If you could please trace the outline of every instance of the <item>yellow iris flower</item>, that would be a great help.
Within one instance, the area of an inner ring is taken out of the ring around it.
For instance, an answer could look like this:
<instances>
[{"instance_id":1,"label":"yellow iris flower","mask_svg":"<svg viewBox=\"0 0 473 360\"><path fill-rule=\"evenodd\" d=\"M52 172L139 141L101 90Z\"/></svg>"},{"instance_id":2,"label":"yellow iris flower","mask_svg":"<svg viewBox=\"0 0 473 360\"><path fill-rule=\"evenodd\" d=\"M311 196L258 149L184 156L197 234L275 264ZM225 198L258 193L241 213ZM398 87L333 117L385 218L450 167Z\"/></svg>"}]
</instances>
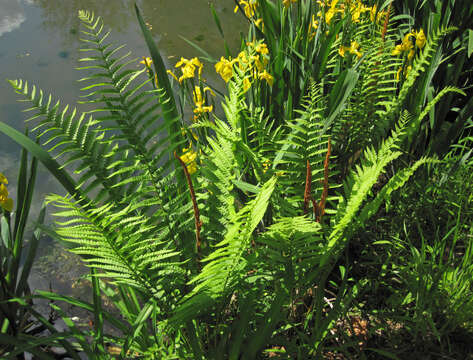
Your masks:
<instances>
[{"instance_id":1,"label":"yellow iris flower","mask_svg":"<svg viewBox=\"0 0 473 360\"><path fill-rule=\"evenodd\" d=\"M225 82L228 82L231 78L233 74L233 64L238 61L236 59L232 60L228 60L221 56L221 60L215 64L215 68L217 73L222 77Z\"/></svg>"},{"instance_id":2,"label":"yellow iris flower","mask_svg":"<svg viewBox=\"0 0 473 360\"><path fill-rule=\"evenodd\" d=\"M392 51L392 55L395 56L402 54L404 52L408 52L408 59L410 60L414 57L415 53L414 46L411 40L412 36L415 40L415 44L417 48L421 49L425 46L426 42L426 37L422 28L418 31L413 30L405 35L403 39L401 44L396 45L395 49Z\"/></svg>"},{"instance_id":3,"label":"yellow iris flower","mask_svg":"<svg viewBox=\"0 0 473 360\"><path fill-rule=\"evenodd\" d=\"M249 59L248 58L245 51L242 51L238 54L237 59L237 60L239 64L239 68L242 70L247 67L249 63Z\"/></svg>"},{"instance_id":4,"label":"yellow iris flower","mask_svg":"<svg viewBox=\"0 0 473 360\"><path fill-rule=\"evenodd\" d=\"M0 174L0 207L10 212L13 210L13 200L9 197L9 193L6 186L4 185L8 185L8 181L6 177L1 173Z\"/></svg>"},{"instance_id":5,"label":"yellow iris flower","mask_svg":"<svg viewBox=\"0 0 473 360\"><path fill-rule=\"evenodd\" d=\"M370 11L370 21L374 23L375 21L379 23L386 17L387 13L385 10L377 12L377 5L374 5L370 8L365 8ZM377 14L376 16L376 12Z\"/></svg>"},{"instance_id":6,"label":"yellow iris flower","mask_svg":"<svg viewBox=\"0 0 473 360\"><path fill-rule=\"evenodd\" d=\"M198 77L200 78L202 73L203 65L197 57L195 57L191 59L186 59L182 57L181 56L181 60L177 63L176 63L175 67L178 68L180 67L182 72L182 76L180 76L178 80L180 84L184 79L190 78L194 78L195 74L195 70L198 69Z\"/></svg>"},{"instance_id":7,"label":"yellow iris flower","mask_svg":"<svg viewBox=\"0 0 473 360\"><path fill-rule=\"evenodd\" d=\"M215 97L215 93L208 87L204 87L203 94L200 87L199 86L195 86L193 97L196 108L193 110L195 114L202 114L206 112L210 112L213 111L213 105L207 106L203 105L205 104L205 100L204 96L205 92L209 92Z\"/></svg>"},{"instance_id":8,"label":"yellow iris flower","mask_svg":"<svg viewBox=\"0 0 473 360\"><path fill-rule=\"evenodd\" d=\"M332 0L332 2L330 4L330 8L326 11L325 16L325 20L328 25L329 25L332 19L337 11L337 4L339 0Z\"/></svg>"},{"instance_id":9,"label":"yellow iris flower","mask_svg":"<svg viewBox=\"0 0 473 360\"><path fill-rule=\"evenodd\" d=\"M359 50L358 50L360 46L358 42L356 41L352 41L350 47L345 46L341 46L338 51L340 56L344 57L347 50L350 54L353 54L357 56L359 58L361 58L362 54Z\"/></svg>"},{"instance_id":10,"label":"yellow iris flower","mask_svg":"<svg viewBox=\"0 0 473 360\"><path fill-rule=\"evenodd\" d=\"M246 74L243 82L243 86L245 91L249 89L252 82L251 78L264 80L271 86L272 86L274 79L265 69L269 62L269 50L266 44L262 42L255 43L254 41L246 43L246 48L238 54L238 56L234 59L221 57L220 61L215 64L215 71L221 76L226 83L233 77L233 66L237 63L240 70Z\"/></svg>"},{"instance_id":11,"label":"yellow iris flower","mask_svg":"<svg viewBox=\"0 0 473 360\"><path fill-rule=\"evenodd\" d=\"M372 9L362 5L364 4L360 1L358 0L355 2L353 2L350 8L350 12L352 17L352 21L356 23L360 22L360 17L363 12L369 11Z\"/></svg>"},{"instance_id":12,"label":"yellow iris flower","mask_svg":"<svg viewBox=\"0 0 473 360\"><path fill-rule=\"evenodd\" d=\"M269 51L266 44L265 43L261 43L255 46L255 51L258 53L262 55L268 55L269 53Z\"/></svg>"},{"instance_id":13,"label":"yellow iris flower","mask_svg":"<svg viewBox=\"0 0 473 360\"><path fill-rule=\"evenodd\" d=\"M243 81L243 88L244 92L248 91L249 90L251 86L251 82L248 77L245 77Z\"/></svg>"},{"instance_id":14,"label":"yellow iris flower","mask_svg":"<svg viewBox=\"0 0 473 360\"><path fill-rule=\"evenodd\" d=\"M408 75L410 71L411 69L412 71L412 66L410 65L404 69L404 70L403 74L406 79ZM402 71L403 67L401 65L398 70L396 76L396 80L399 81L400 79L400 75Z\"/></svg>"},{"instance_id":15,"label":"yellow iris flower","mask_svg":"<svg viewBox=\"0 0 473 360\"><path fill-rule=\"evenodd\" d=\"M264 31L264 25L263 20L264 19L261 18L257 19L254 23L256 27L260 28L260 30ZM261 28L260 26L261 24Z\"/></svg>"},{"instance_id":16,"label":"yellow iris flower","mask_svg":"<svg viewBox=\"0 0 473 360\"><path fill-rule=\"evenodd\" d=\"M404 37L401 44L396 45L395 49L392 51L392 55L395 56L396 56L402 53L402 52L406 52L410 51L413 47L413 45L410 39L410 38L414 36L413 32L408 32Z\"/></svg>"},{"instance_id":17,"label":"yellow iris flower","mask_svg":"<svg viewBox=\"0 0 473 360\"><path fill-rule=\"evenodd\" d=\"M151 57L143 57L143 60L139 63L144 64L147 68L151 68L150 67L152 63L152 61Z\"/></svg>"},{"instance_id":18,"label":"yellow iris flower","mask_svg":"<svg viewBox=\"0 0 473 360\"><path fill-rule=\"evenodd\" d=\"M192 148L192 146L189 146L189 148L184 148L183 151L183 155L180 156L180 158L186 165L188 171L191 175L195 173L197 170L197 164L196 162L197 154Z\"/></svg>"},{"instance_id":19,"label":"yellow iris flower","mask_svg":"<svg viewBox=\"0 0 473 360\"><path fill-rule=\"evenodd\" d=\"M243 10L245 14L248 18L252 18L255 14L256 9L258 2L257 4L257 0L250 0L246 1L244 0L240 0L239 3L240 6L243 7ZM237 5L234 10L235 14L238 11L239 7L238 5Z\"/></svg>"},{"instance_id":20,"label":"yellow iris flower","mask_svg":"<svg viewBox=\"0 0 473 360\"><path fill-rule=\"evenodd\" d=\"M426 42L426 37L424 32L422 28L418 31L415 31L413 32L416 39L416 46L421 49L425 46Z\"/></svg>"},{"instance_id":21,"label":"yellow iris flower","mask_svg":"<svg viewBox=\"0 0 473 360\"><path fill-rule=\"evenodd\" d=\"M268 85L272 87L274 81L274 77L271 75L265 70L262 72L258 73L258 77L260 80L264 80L266 81Z\"/></svg>"}]
</instances>

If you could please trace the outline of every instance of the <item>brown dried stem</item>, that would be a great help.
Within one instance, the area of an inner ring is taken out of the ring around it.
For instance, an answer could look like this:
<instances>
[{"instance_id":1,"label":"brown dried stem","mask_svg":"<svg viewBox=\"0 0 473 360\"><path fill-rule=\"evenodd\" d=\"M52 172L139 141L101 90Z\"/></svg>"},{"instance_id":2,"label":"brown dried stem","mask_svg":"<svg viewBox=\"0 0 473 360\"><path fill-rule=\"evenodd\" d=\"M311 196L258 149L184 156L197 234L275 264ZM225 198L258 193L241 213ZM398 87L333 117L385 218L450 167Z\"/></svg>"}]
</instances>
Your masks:
<instances>
[{"instance_id":1,"label":"brown dried stem","mask_svg":"<svg viewBox=\"0 0 473 360\"><path fill-rule=\"evenodd\" d=\"M199 254L201 245L200 232L202 226L202 222L200 219L200 215L192 182L191 178L186 165L182 159L174 151L174 155L181 165L184 171L189 189L193 205L196 233L196 246L197 254Z\"/></svg>"},{"instance_id":2,"label":"brown dried stem","mask_svg":"<svg viewBox=\"0 0 473 360\"><path fill-rule=\"evenodd\" d=\"M392 2L391 2L388 7L387 12L385 18L383 30L381 36L384 43L385 40L385 35L387 31L389 20L390 13L392 4Z\"/></svg>"}]
</instances>

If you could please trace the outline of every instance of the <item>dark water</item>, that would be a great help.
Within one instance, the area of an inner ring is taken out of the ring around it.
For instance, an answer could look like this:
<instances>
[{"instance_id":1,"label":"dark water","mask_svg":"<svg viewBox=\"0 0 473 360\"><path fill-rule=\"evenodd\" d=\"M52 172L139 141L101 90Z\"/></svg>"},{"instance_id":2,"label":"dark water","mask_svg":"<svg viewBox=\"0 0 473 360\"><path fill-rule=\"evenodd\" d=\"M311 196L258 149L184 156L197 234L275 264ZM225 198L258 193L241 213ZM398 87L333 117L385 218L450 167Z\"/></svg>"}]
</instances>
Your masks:
<instances>
[{"instance_id":1,"label":"dark water","mask_svg":"<svg viewBox=\"0 0 473 360\"><path fill-rule=\"evenodd\" d=\"M147 56L147 49L138 26L133 7L136 0L0 0L0 120L22 131L25 126L26 114L22 111L25 107L6 80L20 78L38 86L61 101L62 105L68 104L75 106L80 94L80 85L77 80L85 75L74 69L78 66L80 29L77 14L79 9L87 9L102 17L106 26L112 29L111 38L116 45L125 44L135 57ZM211 14L208 0L137 0L146 21L152 26L151 30L168 67L172 67L182 56L188 58L201 54L178 36L182 36L193 41L217 59L224 54L223 42ZM78 263L54 244L46 241L38 257L40 261L35 268L33 279L37 286L48 289L51 278L53 289L61 291L72 288L69 275L78 271ZM231 50L236 51L245 24L241 16L233 14L234 0L212 0ZM9 189L12 199L16 199L16 180L20 148L0 133L0 171L10 179ZM60 186L42 167L39 173L31 219L35 219L45 194L53 192L63 192ZM206 75L209 81L219 85L219 80L213 70L213 65L205 64L208 69Z\"/></svg>"}]
</instances>

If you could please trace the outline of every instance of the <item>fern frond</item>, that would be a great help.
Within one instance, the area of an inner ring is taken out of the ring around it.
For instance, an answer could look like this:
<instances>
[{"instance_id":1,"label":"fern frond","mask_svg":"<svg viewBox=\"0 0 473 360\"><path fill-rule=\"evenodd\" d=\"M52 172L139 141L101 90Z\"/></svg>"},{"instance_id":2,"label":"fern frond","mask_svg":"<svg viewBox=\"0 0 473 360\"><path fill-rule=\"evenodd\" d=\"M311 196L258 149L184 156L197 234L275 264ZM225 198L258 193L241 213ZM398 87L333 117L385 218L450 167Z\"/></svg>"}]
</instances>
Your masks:
<instances>
[{"instance_id":1,"label":"fern frond","mask_svg":"<svg viewBox=\"0 0 473 360\"><path fill-rule=\"evenodd\" d=\"M420 166L439 162L438 160L424 157L415 162L414 164L406 168L399 170L383 187L376 195L374 199L364 206L356 220L358 224L354 226L354 229L363 225L376 213L383 202L388 202L392 193L402 187Z\"/></svg>"},{"instance_id":2,"label":"fern frond","mask_svg":"<svg viewBox=\"0 0 473 360\"><path fill-rule=\"evenodd\" d=\"M200 273L191 280L190 284L195 284L195 286L178 309L172 319L170 323L182 323L199 313L205 312L219 300L230 294L244 275L247 262L245 254L250 245L253 232L262 219L268 206L270 197L276 185L276 177L273 177L263 185L257 197L244 206L231 220L224 238L216 247L214 251L202 261L205 265Z\"/></svg>"},{"instance_id":3,"label":"fern frond","mask_svg":"<svg viewBox=\"0 0 473 360\"><path fill-rule=\"evenodd\" d=\"M58 220L57 234L66 242L73 246L71 251L81 256L88 265L99 270L97 276L110 278L111 283L129 285L150 296L154 297L164 306L165 302L162 298L161 292L183 281L184 273L180 266L179 259L179 252L170 248L168 242L159 242L154 234L158 233L155 226L149 224L147 217L143 216L128 216L130 209L126 208L120 211L115 211L112 204L107 204L97 208L84 209L69 197L64 197L57 195L50 195L47 199L48 203L53 203L58 210L54 215L64 220ZM173 271L173 278L168 278L169 271Z\"/></svg>"},{"instance_id":4,"label":"fern frond","mask_svg":"<svg viewBox=\"0 0 473 360\"><path fill-rule=\"evenodd\" d=\"M150 83L151 79L142 77L146 74L146 68L132 69L128 65L136 63L136 59L129 60L129 54L119 55L121 47L116 47L105 41L110 32L104 32L103 23L100 17L95 17L93 13L79 11L79 18L86 29L81 40L87 45L80 50L90 55L80 60L88 65L78 68L84 70L102 69L97 73L79 80L89 82L82 90L87 91L85 103L102 104L94 112L97 121L103 124L103 131L109 132L118 150L129 150L128 157L121 157L122 163L117 163L112 173L116 175L120 174L122 180L133 175L132 164L126 158L134 158L138 164L138 168L148 174L151 185L159 183L161 173L166 170L173 160L169 161L171 155L183 146L183 137L178 133L171 133L168 128L171 124L158 121L160 117L159 109L161 109L164 89L146 90L145 86ZM125 173L123 169L130 169L130 173ZM168 161L161 162L166 156ZM155 188L155 193L159 193L159 189ZM130 191L129 196L135 195ZM177 117L173 122L178 122Z\"/></svg>"},{"instance_id":5,"label":"fern frond","mask_svg":"<svg viewBox=\"0 0 473 360\"><path fill-rule=\"evenodd\" d=\"M324 174L324 163L327 152L328 144L328 135L324 133L323 115L325 110L325 106L321 86L311 82L311 86L307 95L304 100L303 109L298 111L299 115L297 119L288 125L289 131L286 139L280 141L281 148L276 155L273 167L277 166L278 170L283 170L284 174L280 179L281 188L287 201L293 208L302 210L302 203L304 199L304 194L306 178L307 163L309 163L311 172L311 180L309 188L314 199L320 199L322 194ZM281 216L288 216L289 212L285 213L281 213Z\"/></svg>"},{"instance_id":6,"label":"fern frond","mask_svg":"<svg viewBox=\"0 0 473 360\"><path fill-rule=\"evenodd\" d=\"M109 167L114 158L114 150L111 144L103 141L104 136L102 129L94 119L82 113L78 119L76 109L69 111L67 104L61 111L59 101L52 105L52 95L45 96L41 89L37 89L34 85L30 87L27 82L21 80L9 81L14 89L31 103L31 107L26 110L33 113L27 121L41 118L42 120L33 128L32 132L39 132L39 138L44 141L44 146L49 146L48 151L56 153L56 157L64 158L63 167L72 163L76 165L75 172L82 175L77 182L81 187L90 179L94 179L96 186L100 183L99 196L119 202L123 195L120 190L113 187L115 181L109 171ZM84 195L88 193L90 189L84 189Z\"/></svg>"},{"instance_id":7,"label":"fern frond","mask_svg":"<svg viewBox=\"0 0 473 360\"><path fill-rule=\"evenodd\" d=\"M466 93L459 89L454 87L447 86L440 91L435 97L435 98L428 102L427 104L419 115L414 121L410 122L409 126L407 129L407 142L410 146L414 136L419 129L423 120L440 100L448 93L453 92L466 96Z\"/></svg>"},{"instance_id":8,"label":"fern frond","mask_svg":"<svg viewBox=\"0 0 473 360\"><path fill-rule=\"evenodd\" d=\"M283 280L287 288L290 289L302 286L307 286L303 280L308 273L317 265L323 248L323 238L320 224L306 217L298 216L300 217L280 218L255 240L257 244L262 245L256 249L261 256L261 268L258 269L258 273L270 274L276 282Z\"/></svg>"},{"instance_id":9,"label":"fern frond","mask_svg":"<svg viewBox=\"0 0 473 360\"><path fill-rule=\"evenodd\" d=\"M349 239L344 235L350 225L356 222L358 211L386 166L402 154L398 149L398 145L405 133L405 128L409 118L408 114L404 114L400 119L398 124L390 137L383 141L379 150L375 151L373 147L368 148L364 151L362 164L357 166L352 172L352 176L348 180L347 193L345 197L347 202L341 201L337 210L337 215L334 220L331 233L328 238L327 248L326 252L321 261L321 267L325 266L330 261L336 261L340 252L345 246Z\"/></svg>"}]
</instances>

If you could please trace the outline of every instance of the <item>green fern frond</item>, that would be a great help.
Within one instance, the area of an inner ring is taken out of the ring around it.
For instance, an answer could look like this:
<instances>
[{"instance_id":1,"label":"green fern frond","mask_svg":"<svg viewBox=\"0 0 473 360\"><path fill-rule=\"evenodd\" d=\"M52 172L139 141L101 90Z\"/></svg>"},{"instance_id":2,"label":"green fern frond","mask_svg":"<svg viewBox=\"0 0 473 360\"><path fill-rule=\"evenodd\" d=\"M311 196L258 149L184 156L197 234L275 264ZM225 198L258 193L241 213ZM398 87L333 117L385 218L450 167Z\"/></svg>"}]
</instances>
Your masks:
<instances>
[{"instance_id":1,"label":"green fern frond","mask_svg":"<svg viewBox=\"0 0 473 360\"><path fill-rule=\"evenodd\" d=\"M280 279L284 280L286 287L290 289L301 286L307 286L303 280L307 274L317 266L323 247L323 235L321 231L321 225L306 217L298 217L282 218L278 220L265 231L261 236L257 237L255 241L259 246L257 250L261 257L261 266L258 270L259 275L262 273L270 275L277 283Z\"/></svg>"},{"instance_id":2,"label":"green fern frond","mask_svg":"<svg viewBox=\"0 0 473 360\"><path fill-rule=\"evenodd\" d=\"M428 102L427 104L417 118L413 121L411 121L407 129L407 143L410 145L415 135L419 129L423 120L440 100L448 93L453 92L466 96L466 93L458 88L447 86L440 91L435 97L435 98Z\"/></svg>"},{"instance_id":3,"label":"green fern frond","mask_svg":"<svg viewBox=\"0 0 473 360\"><path fill-rule=\"evenodd\" d=\"M275 187L277 178L273 177L263 185L257 197L244 206L231 220L223 240L215 246L215 250L202 261L205 265L199 274L192 279L190 284L196 284L192 290L178 309L172 319L171 323L182 323L195 316L196 312L200 314L206 312L219 299L225 298L235 287L244 276L247 262L245 254L251 243L252 234L262 219L268 206L271 195Z\"/></svg>"},{"instance_id":4,"label":"green fern frond","mask_svg":"<svg viewBox=\"0 0 473 360\"><path fill-rule=\"evenodd\" d=\"M435 163L440 161L434 159L423 157L415 162L414 164L397 172L383 187L376 195L374 199L364 206L356 220L357 224L353 228L361 227L364 224L376 213L383 202L388 203L391 194L402 187L420 166L427 164Z\"/></svg>"},{"instance_id":5,"label":"green fern frond","mask_svg":"<svg viewBox=\"0 0 473 360\"><path fill-rule=\"evenodd\" d=\"M34 113L27 121L41 118L42 120L33 128L33 132L39 132L39 138L43 141L45 146L49 146L48 151L55 152L56 157L64 158L63 167L72 163L76 165L75 172L82 175L77 182L81 187L90 179L94 179L95 186L100 183L99 196L119 202L123 195L119 189L112 188L115 182L109 171L109 167L114 158L114 150L111 144L103 141L104 135L101 128L94 119L83 114L78 119L74 108L71 112L66 105L61 111L59 101L52 105L52 96L44 96L43 91L21 80L9 81L14 89L31 103L31 107L27 111ZM84 190L84 194L89 193L89 187Z\"/></svg>"},{"instance_id":6,"label":"green fern frond","mask_svg":"<svg viewBox=\"0 0 473 360\"><path fill-rule=\"evenodd\" d=\"M87 91L85 103L101 104L101 107L94 110L96 120L103 125L104 130L112 134L111 138L119 150L128 149L128 157L134 159L139 163L138 167L147 173L152 184L157 184L161 178L159 172L165 171L171 163L175 162L173 155L184 145L184 140L180 133L172 133L169 129L169 122L159 121L160 117L159 109L161 108L164 90L160 88L153 90L146 90L145 86L151 82L150 78L142 77L147 72L146 67L137 70L129 68L130 64L136 63L136 59L129 60L129 54L119 55L121 47L115 47L110 43L105 42L110 32L104 32L103 23L100 17L95 17L93 13L79 11L79 18L87 31L83 31L82 41L87 45L80 50L91 55L80 59L88 65L78 68L82 70L94 70L99 69L100 72L79 80L91 83L82 89ZM121 157L123 162L114 169L114 174L120 174L123 180L133 174L132 170L126 175L122 169L132 169L132 165L125 157ZM178 122L177 117L173 122ZM160 192L156 187L155 192Z\"/></svg>"},{"instance_id":7,"label":"green fern frond","mask_svg":"<svg viewBox=\"0 0 473 360\"><path fill-rule=\"evenodd\" d=\"M278 143L281 147L277 154L274 163L273 168L277 166L277 170L283 170L284 174L281 178L280 183L284 196L294 209L302 209L302 204L304 196L306 177L307 162L309 162L311 169L311 194L315 199L319 199L322 193L324 173L324 161L327 153L328 141L329 136L324 133L323 115L325 110L325 104L321 86L311 82L311 86L307 95L304 99L303 109L298 111L299 115L297 119L288 125L289 131L286 138ZM290 215L288 214L281 214L284 216ZM332 165L329 169L333 169Z\"/></svg>"},{"instance_id":8,"label":"green fern frond","mask_svg":"<svg viewBox=\"0 0 473 360\"><path fill-rule=\"evenodd\" d=\"M168 288L172 283L176 284L183 281L184 273L180 266L179 259L180 253L169 247L169 243L158 241L154 234L158 233L157 228L149 223L146 216L128 216L130 209L126 208L120 211L115 211L112 204L107 204L100 207L85 210L70 198L57 195L50 195L47 199L48 203L53 203L58 210L54 215L62 219L58 221L57 234L66 242L72 245L71 251L81 256L88 266L99 269L97 276L110 278L112 283L130 285L142 292L154 297L163 304L163 299L159 300L161 291ZM172 280L163 275L161 271L169 272L171 268L175 270Z\"/></svg>"},{"instance_id":9,"label":"green fern frond","mask_svg":"<svg viewBox=\"0 0 473 360\"><path fill-rule=\"evenodd\" d=\"M373 147L367 148L363 154L363 161L361 165L357 165L352 172L352 176L348 181L347 193L345 197L348 200L340 202L335 219L333 223L332 230L328 238L327 250L321 262L321 266L325 266L330 261L334 261L337 257L339 253L345 246L348 240L344 235L350 225L356 222L358 211L386 166L402 154L398 149L399 143L405 133L405 128L409 118L408 114L404 114L400 119L398 124L389 138L382 142L379 150L375 151Z\"/></svg>"},{"instance_id":10,"label":"green fern frond","mask_svg":"<svg viewBox=\"0 0 473 360\"><path fill-rule=\"evenodd\" d=\"M396 72L401 64L401 60L391 55L390 41L385 38L383 41L379 28L372 35L368 35L365 31L360 33L356 32L353 37L360 40L363 56L359 63L355 65L359 74L358 80L347 103L345 110L334 124L332 130L335 149L343 164L347 163L362 149L371 144L376 143L385 135L379 128L385 128L382 124L386 121L381 112L385 109L384 104L390 101L395 96L397 91Z\"/></svg>"}]
</instances>

